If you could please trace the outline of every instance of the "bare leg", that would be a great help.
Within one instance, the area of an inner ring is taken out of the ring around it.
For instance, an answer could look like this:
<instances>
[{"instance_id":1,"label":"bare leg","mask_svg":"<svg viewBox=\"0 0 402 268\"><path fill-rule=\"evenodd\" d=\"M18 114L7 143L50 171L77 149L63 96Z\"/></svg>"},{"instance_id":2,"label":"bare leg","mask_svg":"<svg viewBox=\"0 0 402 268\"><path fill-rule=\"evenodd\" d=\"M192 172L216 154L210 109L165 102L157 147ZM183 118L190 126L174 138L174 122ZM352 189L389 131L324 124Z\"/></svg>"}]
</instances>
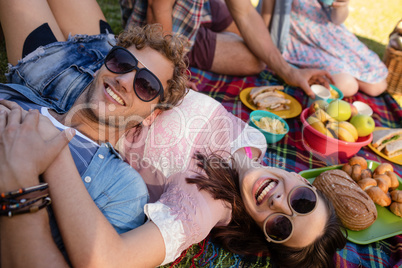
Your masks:
<instances>
[{"instance_id":1,"label":"bare leg","mask_svg":"<svg viewBox=\"0 0 402 268\"><path fill-rule=\"evenodd\" d=\"M66 39L69 34L75 35L76 34L83 34L94 35L100 33L99 26L99 20L106 20L98 4L95 0L48 0L48 3L59 26Z\"/></svg>"},{"instance_id":2,"label":"bare leg","mask_svg":"<svg viewBox=\"0 0 402 268\"><path fill-rule=\"evenodd\" d=\"M379 95L385 91L387 87L387 83L386 80L384 80L380 82L375 84L371 84L358 80L359 88L360 90L368 95L375 97Z\"/></svg>"},{"instance_id":3,"label":"bare leg","mask_svg":"<svg viewBox=\"0 0 402 268\"><path fill-rule=\"evenodd\" d=\"M237 35L232 33L217 33L217 39L216 46L213 63L211 69L211 71L222 74L231 75L238 75L242 76L259 74L257 73L261 72L265 68L265 64L252 54L241 38Z\"/></svg>"},{"instance_id":4,"label":"bare leg","mask_svg":"<svg viewBox=\"0 0 402 268\"><path fill-rule=\"evenodd\" d=\"M340 89L343 93L345 97L353 96L354 95L358 92L359 86L357 80L351 75L347 73L338 73L340 74L336 74L332 75L336 87Z\"/></svg>"},{"instance_id":5,"label":"bare leg","mask_svg":"<svg viewBox=\"0 0 402 268\"><path fill-rule=\"evenodd\" d=\"M6 41L6 47L8 60L11 64L15 65L22 56L23 47L26 37L35 29L44 23L48 23L58 41L65 41L64 37L50 9L46 0L35 0L37 1L25 0L12 1L6 0L0 0L0 19Z\"/></svg>"}]
</instances>

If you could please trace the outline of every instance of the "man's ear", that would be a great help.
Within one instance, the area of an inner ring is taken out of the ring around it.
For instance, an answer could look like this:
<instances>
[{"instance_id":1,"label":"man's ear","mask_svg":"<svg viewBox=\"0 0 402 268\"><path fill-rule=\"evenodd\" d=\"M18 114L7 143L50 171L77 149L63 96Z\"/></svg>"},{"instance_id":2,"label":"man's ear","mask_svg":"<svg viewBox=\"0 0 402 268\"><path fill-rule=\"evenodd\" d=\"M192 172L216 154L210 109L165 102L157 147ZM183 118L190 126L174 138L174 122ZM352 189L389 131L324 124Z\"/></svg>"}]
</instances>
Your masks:
<instances>
[{"instance_id":1,"label":"man's ear","mask_svg":"<svg viewBox=\"0 0 402 268\"><path fill-rule=\"evenodd\" d=\"M148 117L143 120L142 124L145 126L149 126L153 123L156 118L162 111L159 109L155 109Z\"/></svg>"}]
</instances>

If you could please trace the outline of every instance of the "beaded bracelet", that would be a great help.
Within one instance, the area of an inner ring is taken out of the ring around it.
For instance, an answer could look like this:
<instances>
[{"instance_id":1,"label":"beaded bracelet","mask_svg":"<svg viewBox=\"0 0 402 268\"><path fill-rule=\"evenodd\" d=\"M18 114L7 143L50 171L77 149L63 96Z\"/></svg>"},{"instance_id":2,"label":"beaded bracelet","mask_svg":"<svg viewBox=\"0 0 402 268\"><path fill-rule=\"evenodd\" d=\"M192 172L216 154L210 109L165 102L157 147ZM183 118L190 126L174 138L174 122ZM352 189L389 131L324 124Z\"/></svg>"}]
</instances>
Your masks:
<instances>
[{"instance_id":1,"label":"beaded bracelet","mask_svg":"<svg viewBox=\"0 0 402 268\"><path fill-rule=\"evenodd\" d=\"M20 189L0 194L0 201L6 200L9 199L14 199L23 195L33 192L38 191L42 191L48 189L48 183L42 183L38 185L25 188L20 188Z\"/></svg>"},{"instance_id":2,"label":"beaded bracelet","mask_svg":"<svg viewBox=\"0 0 402 268\"><path fill-rule=\"evenodd\" d=\"M46 193L37 197L34 197L30 199L26 199L14 200L15 199L9 200L12 202L9 202L1 204L0 209L0 211L16 210L19 209L29 206L35 203L40 200L45 198L49 196L50 195Z\"/></svg>"},{"instance_id":3,"label":"beaded bracelet","mask_svg":"<svg viewBox=\"0 0 402 268\"><path fill-rule=\"evenodd\" d=\"M15 215L27 213L34 213L45 207L46 207L51 204L51 198L49 197L44 197L46 198L42 199L42 203L38 205L36 205L30 206L24 209L15 210L1 211L0 212L0 216L6 216L11 217Z\"/></svg>"}]
</instances>

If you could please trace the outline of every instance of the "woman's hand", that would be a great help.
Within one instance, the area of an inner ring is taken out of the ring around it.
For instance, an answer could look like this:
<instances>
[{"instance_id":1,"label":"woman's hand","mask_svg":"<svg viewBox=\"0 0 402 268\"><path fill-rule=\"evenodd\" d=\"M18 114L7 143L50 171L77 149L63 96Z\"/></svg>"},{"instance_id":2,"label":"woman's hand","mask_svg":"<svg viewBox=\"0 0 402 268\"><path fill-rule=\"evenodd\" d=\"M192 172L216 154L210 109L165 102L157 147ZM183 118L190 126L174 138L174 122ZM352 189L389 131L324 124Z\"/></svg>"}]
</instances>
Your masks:
<instances>
[{"instance_id":1,"label":"woman's hand","mask_svg":"<svg viewBox=\"0 0 402 268\"><path fill-rule=\"evenodd\" d=\"M50 140L45 140L40 133L39 128L39 112L35 110L27 112L17 105L13 105L11 109L7 111L4 107L0 111L0 192L15 190L22 187L27 187L38 184L38 176L44 172L75 134L74 130L70 129L60 132Z\"/></svg>"}]
</instances>

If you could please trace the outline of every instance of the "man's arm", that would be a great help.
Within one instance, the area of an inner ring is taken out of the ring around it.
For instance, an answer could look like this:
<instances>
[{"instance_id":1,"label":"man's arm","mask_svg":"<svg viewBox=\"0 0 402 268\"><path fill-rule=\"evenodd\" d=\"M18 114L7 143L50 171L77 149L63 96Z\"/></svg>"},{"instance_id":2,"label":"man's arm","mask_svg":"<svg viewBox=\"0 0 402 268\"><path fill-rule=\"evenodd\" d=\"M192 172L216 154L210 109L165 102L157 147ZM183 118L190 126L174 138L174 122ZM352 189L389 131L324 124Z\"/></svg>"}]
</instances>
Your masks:
<instances>
[{"instance_id":1,"label":"man's arm","mask_svg":"<svg viewBox=\"0 0 402 268\"><path fill-rule=\"evenodd\" d=\"M252 5L250 1L236 0L226 0L228 8L245 42L251 51L259 58L266 63L268 67L274 71L278 75L289 85L301 87L309 96L314 96L314 95L310 88L309 84L312 80L316 81L318 79L325 85L328 87L328 81L323 77L326 77L331 80L329 73L323 70L309 69L302 70L291 67L285 60L274 44L271 38L268 30L262 18L261 17Z\"/></svg>"},{"instance_id":2,"label":"man's arm","mask_svg":"<svg viewBox=\"0 0 402 268\"><path fill-rule=\"evenodd\" d=\"M47 142L43 140L38 131L39 116L38 111L32 111L23 116L22 108L15 107L10 110L4 109L0 110L0 192L4 193L40 184L38 176L42 173L72 137L64 132ZM0 217L1 257L1 267L45 267L52 263L56 267L67 267L64 258L53 241L50 230L46 209L42 209L36 212L16 215L11 217L5 216ZM8 204L8 198L2 199L3 204ZM18 197L10 197L10 199L18 199ZM28 196L24 194L21 198ZM37 201L34 205L38 205Z\"/></svg>"},{"instance_id":3,"label":"man's arm","mask_svg":"<svg viewBox=\"0 0 402 268\"><path fill-rule=\"evenodd\" d=\"M158 23L162 25L164 31L171 32L172 32L172 20L173 6L175 2L175 0L148 0L147 19L147 23L150 24L154 23Z\"/></svg>"}]
</instances>

